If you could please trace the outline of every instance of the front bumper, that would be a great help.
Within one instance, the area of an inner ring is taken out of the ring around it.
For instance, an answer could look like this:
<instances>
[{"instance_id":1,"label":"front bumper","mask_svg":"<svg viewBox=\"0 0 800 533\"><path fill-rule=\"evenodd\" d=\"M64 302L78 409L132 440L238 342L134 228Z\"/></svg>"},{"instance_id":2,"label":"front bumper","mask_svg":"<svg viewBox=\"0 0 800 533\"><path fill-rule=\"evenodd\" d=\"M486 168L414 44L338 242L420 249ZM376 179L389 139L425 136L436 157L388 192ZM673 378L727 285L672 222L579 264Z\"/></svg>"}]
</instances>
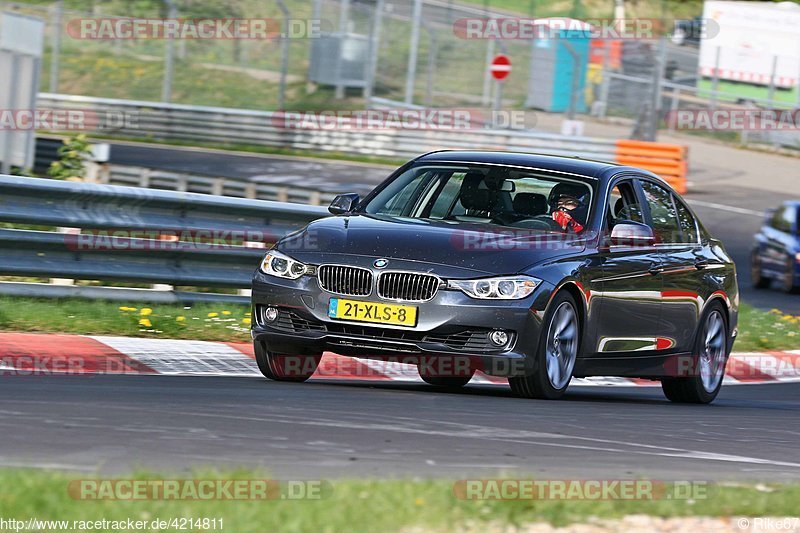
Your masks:
<instances>
[{"instance_id":1,"label":"front bumper","mask_svg":"<svg viewBox=\"0 0 800 533\"><path fill-rule=\"evenodd\" d=\"M418 324L413 328L336 320L327 316L329 299L338 297L363 301L380 302L376 297L341 296L323 291L318 285L316 277L306 276L294 281L270 277L258 271L253 280L252 301L253 305L252 334L254 341L265 343L268 350L279 353L303 355L317 354L327 351L343 355L411 363L428 358L469 358L472 367L497 376L517 375L531 371L538 342L542 318L552 287L544 282L527 299L490 301L471 299L460 291L440 289L431 301L404 303L418 307ZM510 332L510 340L506 346L498 348L485 341L484 335L495 328ZM259 312L268 305L280 310L279 319L272 323L265 321Z\"/></svg>"}]
</instances>

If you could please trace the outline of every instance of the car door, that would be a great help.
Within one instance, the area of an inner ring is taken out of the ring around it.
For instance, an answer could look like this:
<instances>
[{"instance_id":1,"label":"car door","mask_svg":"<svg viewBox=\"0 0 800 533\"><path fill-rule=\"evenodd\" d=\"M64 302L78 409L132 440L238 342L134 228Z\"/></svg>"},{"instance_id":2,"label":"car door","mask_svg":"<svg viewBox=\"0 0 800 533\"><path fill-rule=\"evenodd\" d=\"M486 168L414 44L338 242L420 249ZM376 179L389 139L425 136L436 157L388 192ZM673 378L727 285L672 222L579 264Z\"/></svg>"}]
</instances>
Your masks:
<instances>
[{"instance_id":1,"label":"car door","mask_svg":"<svg viewBox=\"0 0 800 533\"><path fill-rule=\"evenodd\" d=\"M602 277L596 285L600 288L601 304L597 322L597 352L606 355L627 352L654 350L657 342L661 310L661 294L663 279L660 271L661 267L658 250L655 246L608 246L601 256L602 268ZM605 208L604 229L609 236L614 225L622 221L646 222L642 206L643 199L634 179L625 177L611 183Z\"/></svg>"},{"instance_id":2,"label":"car door","mask_svg":"<svg viewBox=\"0 0 800 533\"><path fill-rule=\"evenodd\" d=\"M714 256L705 250L699 239L699 229L695 218L682 200L662 185L649 179L641 178L640 185L644 195L648 219L656 237L656 247L659 251L663 280L661 321L659 335L662 349L679 352L690 351L704 298L704 272L714 260Z\"/></svg>"}]
</instances>

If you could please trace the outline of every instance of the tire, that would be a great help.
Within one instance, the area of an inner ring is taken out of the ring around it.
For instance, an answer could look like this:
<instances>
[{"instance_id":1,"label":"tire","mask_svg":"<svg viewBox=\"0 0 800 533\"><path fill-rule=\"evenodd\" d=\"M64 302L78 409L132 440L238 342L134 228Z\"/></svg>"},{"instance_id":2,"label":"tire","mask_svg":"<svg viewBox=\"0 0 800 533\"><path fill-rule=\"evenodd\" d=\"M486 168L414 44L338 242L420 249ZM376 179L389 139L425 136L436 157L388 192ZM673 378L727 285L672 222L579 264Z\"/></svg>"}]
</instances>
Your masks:
<instances>
[{"instance_id":1,"label":"tire","mask_svg":"<svg viewBox=\"0 0 800 533\"><path fill-rule=\"evenodd\" d=\"M321 355L298 355L280 354L266 350L264 342L254 341L254 351L257 364L259 369L264 376L270 380L288 382L303 382L309 379L315 372L321 359Z\"/></svg>"},{"instance_id":2,"label":"tire","mask_svg":"<svg viewBox=\"0 0 800 533\"><path fill-rule=\"evenodd\" d=\"M794 259L790 256L787 260L786 270L782 284L782 287L784 291L791 294L797 292L798 286L794 284L794 277L795 263Z\"/></svg>"},{"instance_id":3,"label":"tire","mask_svg":"<svg viewBox=\"0 0 800 533\"><path fill-rule=\"evenodd\" d=\"M677 403L684 403L707 404L712 402L716 397L721 389L728 357L728 326L723 307L717 302L713 302L703 315L696 337L693 353L694 365L696 369L692 376L662 379L662 389L668 400Z\"/></svg>"},{"instance_id":4,"label":"tire","mask_svg":"<svg viewBox=\"0 0 800 533\"><path fill-rule=\"evenodd\" d=\"M545 315L536 355L535 370L522 376L510 377L509 382L511 389L516 395L527 398L546 399L553 400L563 396L571 380L574 367L580 348L581 334L580 319L575 301L566 291L562 291L553 298Z\"/></svg>"},{"instance_id":5,"label":"tire","mask_svg":"<svg viewBox=\"0 0 800 533\"><path fill-rule=\"evenodd\" d=\"M453 359L449 360L451 364L447 365L448 369L443 368L448 360L443 363L441 358L421 360L418 366L418 371L422 380L431 385L449 389L457 389L466 385L472 378L475 372L474 368L470 366L467 359L462 360L467 362L464 366L452 366L453 361L460 361L460 359ZM436 371L445 372L442 376Z\"/></svg>"},{"instance_id":6,"label":"tire","mask_svg":"<svg viewBox=\"0 0 800 533\"><path fill-rule=\"evenodd\" d=\"M433 376L420 372L420 377L427 383L434 386L450 389L457 389L466 385L472 379L472 374L468 376L450 377Z\"/></svg>"},{"instance_id":7,"label":"tire","mask_svg":"<svg viewBox=\"0 0 800 533\"><path fill-rule=\"evenodd\" d=\"M751 255L751 283L754 288L759 289L764 289L769 287L770 283L770 279L763 276L760 260L756 252Z\"/></svg>"}]
</instances>

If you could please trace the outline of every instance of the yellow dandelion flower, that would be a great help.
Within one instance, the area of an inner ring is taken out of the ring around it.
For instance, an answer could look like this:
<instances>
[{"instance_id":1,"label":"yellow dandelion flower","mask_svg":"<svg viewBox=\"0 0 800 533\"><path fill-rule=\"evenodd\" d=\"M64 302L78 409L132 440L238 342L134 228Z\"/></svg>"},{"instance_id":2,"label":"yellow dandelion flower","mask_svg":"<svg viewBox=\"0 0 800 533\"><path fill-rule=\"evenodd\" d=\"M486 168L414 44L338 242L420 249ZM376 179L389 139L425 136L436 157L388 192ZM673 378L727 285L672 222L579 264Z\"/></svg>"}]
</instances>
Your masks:
<instances>
[{"instance_id":1,"label":"yellow dandelion flower","mask_svg":"<svg viewBox=\"0 0 800 533\"><path fill-rule=\"evenodd\" d=\"M183 316L177 316L176 319L177 322L181 322L185 321L185 317Z\"/></svg>"},{"instance_id":2,"label":"yellow dandelion flower","mask_svg":"<svg viewBox=\"0 0 800 533\"><path fill-rule=\"evenodd\" d=\"M146 318L143 318L139 320L139 325L146 327L152 327L152 324L150 320Z\"/></svg>"},{"instance_id":3,"label":"yellow dandelion flower","mask_svg":"<svg viewBox=\"0 0 800 533\"><path fill-rule=\"evenodd\" d=\"M148 316L152 314L152 309L150 308L142 308L140 311L140 315L143 316Z\"/></svg>"},{"instance_id":4,"label":"yellow dandelion flower","mask_svg":"<svg viewBox=\"0 0 800 533\"><path fill-rule=\"evenodd\" d=\"M128 307L124 306L120 306L118 309L121 311L127 311L128 309Z\"/></svg>"},{"instance_id":5,"label":"yellow dandelion flower","mask_svg":"<svg viewBox=\"0 0 800 533\"><path fill-rule=\"evenodd\" d=\"M250 325L251 323L251 318L247 317L247 318L242 319L242 322L247 325Z\"/></svg>"},{"instance_id":6,"label":"yellow dandelion flower","mask_svg":"<svg viewBox=\"0 0 800 533\"><path fill-rule=\"evenodd\" d=\"M231 315L231 312L226 310L225 310L221 312L223 313L221 314L226 315Z\"/></svg>"},{"instance_id":7,"label":"yellow dandelion flower","mask_svg":"<svg viewBox=\"0 0 800 533\"><path fill-rule=\"evenodd\" d=\"M418 498L415 499L414 504L418 506L424 505L425 501L423 498L418 497Z\"/></svg>"},{"instance_id":8,"label":"yellow dandelion flower","mask_svg":"<svg viewBox=\"0 0 800 533\"><path fill-rule=\"evenodd\" d=\"M779 315L784 314L778 309L773 308L768 312L772 314L777 314Z\"/></svg>"},{"instance_id":9,"label":"yellow dandelion flower","mask_svg":"<svg viewBox=\"0 0 800 533\"><path fill-rule=\"evenodd\" d=\"M785 315L781 317L782 322L783 321L791 321L795 318L793 316L789 315Z\"/></svg>"},{"instance_id":10,"label":"yellow dandelion flower","mask_svg":"<svg viewBox=\"0 0 800 533\"><path fill-rule=\"evenodd\" d=\"M218 316L218 313L214 312L211 312L206 315L210 318L213 318Z\"/></svg>"},{"instance_id":11,"label":"yellow dandelion flower","mask_svg":"<svg viewBox=\"0 0 800 533\"><path fill-rule=\"evenodd\" d=\"M762 344L766 344L769 343L769 339L765 337L762 337L759 339Z\"/></svg>"}]
</instances>

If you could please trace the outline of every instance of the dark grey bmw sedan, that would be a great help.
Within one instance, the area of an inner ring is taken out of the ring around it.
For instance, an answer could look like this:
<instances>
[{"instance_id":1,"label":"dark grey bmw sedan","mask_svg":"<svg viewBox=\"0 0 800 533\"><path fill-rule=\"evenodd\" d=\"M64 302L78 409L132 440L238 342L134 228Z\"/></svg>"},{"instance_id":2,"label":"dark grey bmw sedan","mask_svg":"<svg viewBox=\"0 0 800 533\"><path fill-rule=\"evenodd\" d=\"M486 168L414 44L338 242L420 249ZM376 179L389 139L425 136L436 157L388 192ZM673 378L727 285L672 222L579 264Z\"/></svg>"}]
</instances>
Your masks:
<instances>
[{"instance_id":1,"label":"dark grey bmw sedan","mask_svg":"<svg viewBox=\"0 0 800 533\"><path fill-rule=\"evenodd\" d=\"M657 176L641 169L575 158L500 152L440 151L423 155L402 166L363 200L354 194L339 195L330 206L332 217L320 219L280 240L265 256L253 279L252 334L258 366L268 379L304 382L316 371L324 351L362 358L416 364L423 380L439 387L465 386L476 371L507 378L513 391L523 397L554 399L563 395L573 377L620 376L659 380L668 399L678 402L710 403L722 386L727 359L737 332L738 290L734 265L722 244L708 233L682 198Z\"/></svg>"}]
</instances>

